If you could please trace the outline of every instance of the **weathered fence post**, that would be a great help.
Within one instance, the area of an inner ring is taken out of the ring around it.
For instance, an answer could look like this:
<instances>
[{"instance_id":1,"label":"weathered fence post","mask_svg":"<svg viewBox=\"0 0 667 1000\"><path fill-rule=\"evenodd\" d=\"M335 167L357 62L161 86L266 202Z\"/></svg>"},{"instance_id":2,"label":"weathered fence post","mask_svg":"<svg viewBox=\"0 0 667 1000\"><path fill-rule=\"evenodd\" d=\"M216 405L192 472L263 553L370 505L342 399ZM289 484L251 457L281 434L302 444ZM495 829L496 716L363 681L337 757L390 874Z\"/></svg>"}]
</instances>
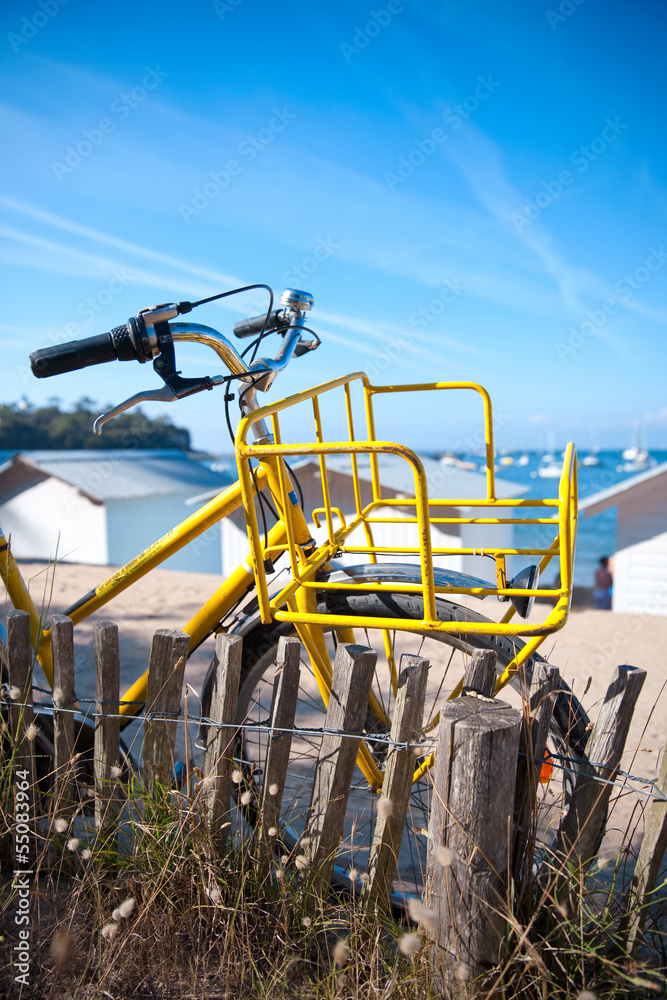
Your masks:
<instances>
[{"instance_id":1,"label":"weathered fence post","mask_svg":"<svg viewBox=\"0 0 667 1000\"><path fill-rule=\"evenodd\" d=\"M441 710L429 833L427 902L438 916L437 947L433 954L434 969L454 995L469 995L472 982L498 963L506 924L502 916L511 850L516 771L523 714L493 698L496 655L494 651L476 651L467 670L462 697L446 703Z\"/></svg>"},{"instance_id":2,"label":"weathered fence post","mask_svg":"<svg viewBox=\"0 0 667 1000\"><path fill-rule=\"evenodd\" d=\"M55 809L67 809L77 802L75 762L72 760L75 752L75 722L73 712L75 705L73 624L71 619L64 615L54 614L51 623L51 637L53 658L54 746L55 763L53 804Z\"/></svg>"},{"instance_id":3,"label":"weathered fence post","mask_svg":"<svg viewBox=\"0 0 667 1000\"><path fill-rule=\"evenodd\" d=\"M524 714L517 773L515 804L515 834L512 870L515 879L519 880L525 863L533 867L531 858L525 859L525 851L535 810L536 797L542 765L544 758L555 696L560 683L559 669L539 660L534 663L530 687L525 693Z\"/></svg>"},{"instance_id":4,"label":"weathered fence post","mask_svg":"<svg viewBox=\"0 0 667 1000\"><path fill-rule=\"evenodd\" d=\"M114 776L111 769L120 767L120 742L119 695L120 673L118 625L108 621L93 622L93 635L96 675L95 735L94 756L95 784L95 823L100 830L114 826L119 810L119 799L116 788L119 775Z\"/></svg>"},{"instance_id":5,"label":"weathered fence post","mask_svg":"<svg viewBox=\"0 0 667 1000\"><path fill-rule=\"evenodd\" d=\"M379 903L386 908L390 905L392 883L398 860L403 832L412 790L412 779L415 766L415 758L411 748L392 745L388 751L381 796L389 803L378 812L368 865L368 880L364 893L369 904ZM394 744L413 743L421 737L426 686L430 661L418 656L405 654L401 658L401 672L399 677L391 729L391 739Z\"/></svg>"},{"instance_id":6,"label":"weathered fence post","mask_svg":"<svg viewBox=\"0 0 667 1000\"><path fill-rule=\"evenodd\" d=\"M186 633L167 629L158 629L154 635L150 654L146 706L147 715L142 753L144 784L148 792L152 792L157 783L167 788L172 782L177 717L180 706L184 672L191 637ZM173 719L151 719L152 714L173 716Z\"/></svg>"},{"instance_id":7,"label":"weathered fence post","mask_svg":"<svg viewBox=\"0 0 667 1000\"><path fill-rule=\"evenodd\" d=\"M651 893L655 887L662 859L667 849L667 744L663 750L660 774L655 788L664 798L655 798L651 805L647 822L632 880L632 888L627 897L627 908L624 922L627 928L627 952L631 955L636 946L645 921Z\"/></svg>"},{"instance_id":8,"label":"weathered fence post","mask_svg":"<svg viewBox=\"0 0 667 1000\"><path fill-rule=\"evenodd\" d=\"M29 815L29 854L16 857L16 868L31 868L36 858L35 821L35 809L38 798L38 792L32 739L27 738L26 732L33 722L32 693L32 655L29 613L19 610L9 610L6 617L7 635L6 655L11 699L19 704L9 704L10 727L15 747L13 784L17 805L21 802L20 813Z\"/></svg>"},{"instance_id":9,"label":"weathered fence post","mask_svg":"<svg viewBox=\"0 0 667 1000\"><path fill-rule=\"evenodd\" d=\"M620 764L635 705L646 677L645 670L625 665L617 667L598 717L586 745L586 759L591 762L582 764L576 781L569 808L558 832L556 850L576 864L586 866L595 855L605 823L612 785L601 783L613 780Z\"/></svg>"},{"instance_id":10,"label":"weathered fence post","mask_svg":"<svg viewBox=\"0 0 667 1000\"><path fill-rule=\"evenodd\" d=\"M216 655L219 665L214 677L210 711L212 721L218 725L208 726L207 743L204 766L204 784L209 822L214 843L218 850L225 846L230 815L235 743L238 731L235 725L242 656L242 638L236 635L220 634L216 637Z\"/></svg>"},{"instance_id":11,"label":"weathered fence post","mask_svg":"<svg viewBox=\"0 0 667 1000\"><path fill-rule=\"evenodd\" d=\"M273 854L273 845L280 834L280 808L284 790L292 739L292 734L299 692L301 643L297 637L282 637L279 641L277 664L274 679L271 712L271 732L268 744L261 796L259 832L265 861L270 861Z\"/></svg>"},{"instance_id":12,"label":"weathered fence post","mask_svg":"<svg viewBox=\"0 0 667 1000\"><path fill-rule=\"evenodd\" d=\"M327 709L325 725L326 730L321 743L305 832L307 847L305 852L313 891L317 897L325 890L329 882L336 853L343 834L346 810L361 734L366 717L371 686L377 655L375 651L366 647L341 643L337 649L334 663L331 692Z\"/></svg>"}]
</instances>

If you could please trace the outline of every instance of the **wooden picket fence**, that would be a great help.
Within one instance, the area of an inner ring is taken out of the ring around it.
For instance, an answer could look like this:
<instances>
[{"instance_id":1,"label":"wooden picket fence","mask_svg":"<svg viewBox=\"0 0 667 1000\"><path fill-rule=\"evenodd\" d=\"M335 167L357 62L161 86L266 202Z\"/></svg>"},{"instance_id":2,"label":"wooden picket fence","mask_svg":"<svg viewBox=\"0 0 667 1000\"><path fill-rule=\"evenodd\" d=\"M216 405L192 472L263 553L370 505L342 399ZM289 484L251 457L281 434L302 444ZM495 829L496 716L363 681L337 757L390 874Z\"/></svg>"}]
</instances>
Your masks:
<instances>
[{"instance_id":1,"label":"wooden picket fence","mask_svg":"<svg viewBox=\"0 0 667 1000\"><path fill-rule=\"evenodd\" d=\"M470 659L461 697L444 704L439 725L428 846L426 903L437 917L437 964L445 979L456 976L460 988L461 967L471 979L495 964L506 928L498 914L510 880L520 881L539 780L539 761L543 761L553 703L560 680L557 669L537 662L523 713L494 697L496 653L478 651ZM367 647L339 644L334 662L332 687L304 832L311 892L316 900L327 892L343 826L377 655ZM589 734L586 751L589 762L577 775L570 806L557 835L554 856L587 868L603 833L613 778L618 771L635 705L645 677L643 669L617 667L598 718ZM421 738L428 661L418 656L403 656L381 794L391 801L391 809L378 811L363 893L369 906L389 907L402 833L408 812L415 758L411 746ZM225 850L232 816L238 730L236 711L241 668L242 638L223 634L216 636L217 671L214 682L201 791L215 849ZM288 769L299 687L301 645L295 637L280 640L274 683L267 754L255 779L259 857L268 870L280 836L281 803ZM182 632L161 629L155 633L150 655L142 756L142 779L147 794L172 784L175 740L190 636ZM109 621L93 623L96 682L94 770L96 826L113 834L122 804L119 794L119 662L118 627ZM72 760L75 743L72 621L56 614L52 621L54 672L54 798L60 809L76 802ZM635 947L667 842L667 753L656 786L664 798L652 801L633 882L633 906L625 926L629 951ZM7 614L9 687L22 698L9 706L10 723L16 743L16 762L30 772L33 765L25 729L32 720L30 628L28 614L14 610ZM448 848L452 862L442 865L442 847ZM456 953L456 970L445 959Z\"/></svg>"}]
</instances>

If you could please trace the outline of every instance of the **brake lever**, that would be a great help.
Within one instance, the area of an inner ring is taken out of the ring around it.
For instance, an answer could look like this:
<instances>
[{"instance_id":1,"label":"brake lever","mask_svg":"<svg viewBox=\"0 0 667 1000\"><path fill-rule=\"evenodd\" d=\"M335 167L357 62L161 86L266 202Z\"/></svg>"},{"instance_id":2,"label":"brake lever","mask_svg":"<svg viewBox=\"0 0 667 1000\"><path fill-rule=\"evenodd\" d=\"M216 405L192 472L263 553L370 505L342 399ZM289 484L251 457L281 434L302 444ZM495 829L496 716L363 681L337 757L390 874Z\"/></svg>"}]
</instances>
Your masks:
<instances>
[{"instance_id":1,"label":"brake lever","mask_svg":"<svg viewBox=\"0 0 667 1000\"><path fill-rule=\"evenodd\" d=\"M317 349L320 345L321 341L317 334L313 333L315 340L300 340L295 347L294 356L299 357L313 350Z\"/></svg>"},{"instance_id":2,"label":"brake lever","mask_svg":"<svg viewBox=\"0 0 667 1000\"><path fill-rule=\"evenodd\" d=\"M100 436L102 432L103 425L123 412L142 402L174 402L178 398L175 394L167 385L158 389L141 391L118 404L96 418L93 424L93 431L95 435Z\"/></svg>"}]
</instances>

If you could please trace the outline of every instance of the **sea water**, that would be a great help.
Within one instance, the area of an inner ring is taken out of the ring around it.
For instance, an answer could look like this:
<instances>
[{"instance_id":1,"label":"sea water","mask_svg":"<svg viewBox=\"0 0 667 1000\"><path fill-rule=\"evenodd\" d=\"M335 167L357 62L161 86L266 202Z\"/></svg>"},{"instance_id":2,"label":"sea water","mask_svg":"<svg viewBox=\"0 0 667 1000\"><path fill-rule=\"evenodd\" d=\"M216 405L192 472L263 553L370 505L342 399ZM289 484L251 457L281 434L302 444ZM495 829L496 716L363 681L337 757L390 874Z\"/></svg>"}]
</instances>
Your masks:
<instances>
[{"instance_id":1,"label":"sea water","mask_svg":"<svg viewBox=\"0 0 667 1000\"><path fill-rule=\"evenodd\" d=\"M616 546L616 507L612 507L591 517L584 517L584 512L580 512L574 571L574 582L576 586L592 587L601 556L613 556ZM584 453L579 455L578 478L580 500L642 473L624 472L622 455L620 451L598 451L597 456L600 462L599 466L584 466L580 463ZM529 458L528 464L521 466L516 465L517 454L512 453L516 463L497 468L496 477L520 484L526 488L524 499L539 499L557 496L559 479L539 478L537 471L541 464L542 453L524 452ZM515 542L517 548L526 547L535 539L534 529L519 524L515 529ZM660 464L667 461L667 451L653 451L650 457ZM552 563L545 571L545 583L552 583L555 573ZM545 528L543 541L552 541L555 533L552 528ZM560 462L561 458L557 456L555 461Z\"/></svg>"}]
</instances>

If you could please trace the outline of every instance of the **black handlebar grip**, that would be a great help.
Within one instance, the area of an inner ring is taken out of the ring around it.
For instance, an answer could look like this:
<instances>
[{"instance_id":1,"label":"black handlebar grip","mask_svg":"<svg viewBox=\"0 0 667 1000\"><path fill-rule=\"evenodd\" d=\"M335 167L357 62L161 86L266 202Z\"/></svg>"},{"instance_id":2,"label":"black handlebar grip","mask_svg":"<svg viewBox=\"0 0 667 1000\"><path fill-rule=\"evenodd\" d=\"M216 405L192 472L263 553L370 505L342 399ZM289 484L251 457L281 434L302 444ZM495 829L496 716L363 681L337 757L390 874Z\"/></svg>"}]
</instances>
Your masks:
<instances>
[{"instance_id":1,"label":"black handlebar grip","mask_svg":"<svg viewBox=\"0 0 667 1000\"><path fill-rule=\"evenodd\" d=\"M117 358L110 332L89 338L58 345L33 352L30 356L31 368L34 375L39 378L44 378L115 360Z\"/></svg>"},{"instance_id":2,"label":"black handlebar grip","mask_svg":"<svg viewBox=\"0 0 667 1000\"><path fill-rule=\"evenodd\" d=\"M142 317L134 317L121 326L114 328L109 332L79 341L75 341L36 351L30 355L32 373L39 378L44 378L115 360L126 361L139 361L143 363L152 357L152 352Z\"/></svg>"},{"instance_id":3,"label":"black handlebar grip","mask_svg":"<svg viewBox=\"0 0 667 1000\"><path fill-rule=\"evenodd\" d=\"M262 329L266 331L274 330L282 326L287 326L288 322L285 318L280 310L275 310L269 314L268 319L266 313L244 320L240 321L234 325L233 331L236 337L241 338L246 338L261 333Z\"/></svg>"}]
</instances>

